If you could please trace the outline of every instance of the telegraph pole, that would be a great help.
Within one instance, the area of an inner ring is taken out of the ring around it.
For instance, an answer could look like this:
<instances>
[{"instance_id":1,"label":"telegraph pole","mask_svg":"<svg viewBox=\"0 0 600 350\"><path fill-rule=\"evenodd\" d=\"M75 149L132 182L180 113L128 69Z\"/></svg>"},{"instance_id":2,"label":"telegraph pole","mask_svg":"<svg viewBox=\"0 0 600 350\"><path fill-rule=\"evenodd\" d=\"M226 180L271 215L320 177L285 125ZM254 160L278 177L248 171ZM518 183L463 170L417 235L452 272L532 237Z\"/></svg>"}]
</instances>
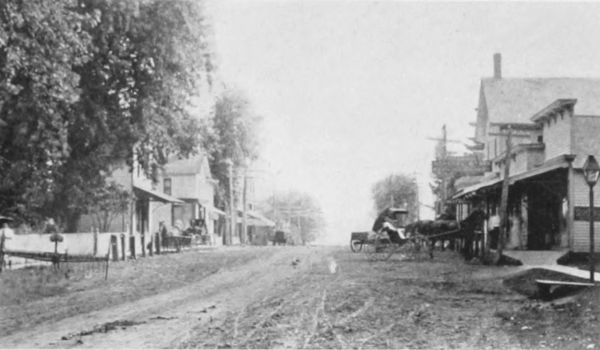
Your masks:
<instances>
[{"instance_id":1,"label":"telegraph pole","mask_svg":"<svg viewBox=\"0 0 600 350\"><path fill-rule=\"evenodd\" d=\"M444 167L442 177L442 199L441 212L444 213L445 211L446 202L447 194L447 179L446 181L447 173L447 169L445 169L445 164ZM447 135L446 124L444 124L442 130L442 161L445 163L447 159Z\"/></svg>"},{"instance_id":2,"label":"telegraph pole","mask_svg":"<svg viewBox=\"0 0 600 350\"><path fill-rule=\"evenodd\" d=\"M416 210L417 211L415 216L417 221L421 220L420 219L420 206L419 189L417 177L416 172L414 175L413 173L413 178L416 189L416 196L415 200L416 204L415 208Z\"/></svg>"},{"instance_id":3,"label":"telegraph pole","mask_svg":"<svg viewBox=\"0 0 600 350\"><path fill-rule=\"evenodd\" d=\"M230 227L224 241L225 245L232 245L232 238L235 231L235 223L236 215L234 206L233 189L233 162L230 158L226 162L228 167L229 187L229 197L230 219Z\"/></svg>"},{"instance_id":4,"label":"telegraph pole","mask_svg":"<svg viewBox=\"0 0 600 350\"><path fill-rule=\"evenodd\" d=\"M448 140L447 135L447 128L445 123L442 127L442 137L438 138L428 137L428 139L434 141L441 142L441 150L440 154L436 154L436 159L441 163L440 168L441 185L440 194L440 214L444 212L447 196L447 178L448 174L447 163L446 164L448 155L447 146L448 143L463 143L459 140Z\"/></svg>"},{"instance_id":5,"label":"telegraph pole","mask_svg":"<svg viewBox=\"0 0 600 350\"><path fill-rule=\"evenodd\" d=\"M510 171L511 151L511 141L512 131L509 124L507 133L506 144L506 152L505 157L504 176L502 184L501 200L499 213L500 219L500 226L498 244L498 258L497 263L500 263L503 250L508 227L507 222L508 216L507 210L508 202L509 180Z\"/></svg>"},{"instance_id":6,"label":"telegraph pole","mask_svg":"<svg viewBox=\"0 0 600 350\"><path fill-rule=\"evenodd\" d=\"M248 177L247 172L248 164L247 160L245 166L244 170L243 187L243 213L242 228L242 232L241 243L246 244L248 239L248 235L247 216L247 193Z\"/></svg>"}]
</instances>

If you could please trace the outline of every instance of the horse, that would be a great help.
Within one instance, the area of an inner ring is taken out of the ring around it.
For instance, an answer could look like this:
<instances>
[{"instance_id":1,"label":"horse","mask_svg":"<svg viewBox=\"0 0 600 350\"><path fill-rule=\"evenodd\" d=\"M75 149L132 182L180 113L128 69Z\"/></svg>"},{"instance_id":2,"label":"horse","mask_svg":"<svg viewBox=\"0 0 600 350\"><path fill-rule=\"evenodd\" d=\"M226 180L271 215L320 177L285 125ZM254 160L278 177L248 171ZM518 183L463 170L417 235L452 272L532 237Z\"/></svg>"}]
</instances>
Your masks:
<instances>
[{"instance_id":1,"label":"horse","mask_svg":"<svg viewBox=\"0 0 600 350\"><path fill-rule=\"evenodd\" d=\"M469 260L473 254L473 242L475 235L475 231L479 230L485 218L485 213L481 210L475 210L468 215L465 219L459 222L450 218L441 217L436 220L421 220L411 223L406 226L405 231L409 237L418 234L422 235L429 238L430 250L430 255L432 258L432 250L436 240L442 241L442 249L444 249L444 242L449 239L451 242L451 246L454 246L454 240L459 237L463 240L461 250L464 256ZM451 239L443 236L439 238L435 237L446 233L455 233Z\"/></svg>"}]
</instances>

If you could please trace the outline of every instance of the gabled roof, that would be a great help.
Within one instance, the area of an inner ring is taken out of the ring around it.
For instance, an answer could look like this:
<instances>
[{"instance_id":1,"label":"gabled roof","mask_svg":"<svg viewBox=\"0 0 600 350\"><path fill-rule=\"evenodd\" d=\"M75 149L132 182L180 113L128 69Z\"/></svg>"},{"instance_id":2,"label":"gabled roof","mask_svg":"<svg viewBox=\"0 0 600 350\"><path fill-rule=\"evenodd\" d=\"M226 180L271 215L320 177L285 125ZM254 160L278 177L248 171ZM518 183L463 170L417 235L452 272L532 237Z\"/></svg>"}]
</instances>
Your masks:
<instances>
[{"instance_id":1,"label":"gabled roof","mask_svg":"<svg viewBox=\"0 0 600 350\"><path fill-rule=\"evenodd\" d=\"M165 172L170 175L177 174L195 174L200 173L203 166L206 161L204 154L197 154L193 155L186 159L179 159L175 157L169 159L168 163L164 167Z\"/></svg>"},{"instance_id":2,"label":"gabled roof","mask_svg":"<svg viewBox=\"0 0 600 350\"><path fill-rule=\"evenodd\" d=\"M575 114L580 115L600 115L600 79L595 78L485 78L481 80L482 93L487 108L489 121L499 123L531 123L530 118L542 109L559 99L577 99Z\"/></svg>"}]
</instances>

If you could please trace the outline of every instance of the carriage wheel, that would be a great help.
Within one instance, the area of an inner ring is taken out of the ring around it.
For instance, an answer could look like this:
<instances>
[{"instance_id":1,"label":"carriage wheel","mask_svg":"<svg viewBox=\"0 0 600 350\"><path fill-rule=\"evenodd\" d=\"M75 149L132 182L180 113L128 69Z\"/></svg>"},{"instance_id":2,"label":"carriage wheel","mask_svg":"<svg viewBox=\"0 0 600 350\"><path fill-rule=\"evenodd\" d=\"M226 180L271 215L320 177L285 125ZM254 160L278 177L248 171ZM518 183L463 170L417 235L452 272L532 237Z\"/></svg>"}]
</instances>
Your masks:
<instances>
[{"instance_id":1,"label":"carriage wheel","mask_svg":"<svg viewBox=\"0 0 600 350\"><path fill-rule=\"evenodd\" d=\"M363 241L359 240L351 240L350 243L350 248L352 252L359 252L362 250L363 246Z\"/></svg>"},{"instance_id":2,"label":"carriage wheel","mask_svg":"<svg viewBox=\"0 0 600 350\"><path fill-rule=\"evenodd\" d=\"M365 245L364 249L368 259L371 261L384 261L389 259L396 250L396 244L394 244L387 238L376 237L376 238L366 244Z\"/></svg>"}]
</instances>

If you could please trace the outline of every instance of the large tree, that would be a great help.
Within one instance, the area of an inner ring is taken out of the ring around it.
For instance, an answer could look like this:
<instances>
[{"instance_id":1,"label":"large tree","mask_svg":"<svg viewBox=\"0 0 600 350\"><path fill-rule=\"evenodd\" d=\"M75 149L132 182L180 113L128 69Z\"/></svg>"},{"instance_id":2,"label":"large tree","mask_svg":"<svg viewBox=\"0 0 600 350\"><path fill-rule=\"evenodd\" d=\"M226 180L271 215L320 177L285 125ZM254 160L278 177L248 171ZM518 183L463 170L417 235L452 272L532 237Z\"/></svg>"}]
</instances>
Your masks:
<instances>
[{"instance_id":1,"label":"large tree","mask_svg":"<svg viewBox=\"0 0 600 350\"><path fill-rule=\"evenodd\" d=\"M216 192L216 199L218 207L230 209L230 193L233 193L234 207L237 207L236 203L240 203L242 192L244 169L259 156L259 130L261 118L253 112L247 99L239 90L225 90L216 100L213 118L206 120L203 126L203 148L208 152L210 165L213 175L218 181L219 185ZM232 186L230 192L230 177Z\"/></svg>"},{"instance_id":2,"label":"large tree","mask_svg":"<svg viewBox=\"0 0 600 350\"><path fill-rule=\"evenodd\" d=\"M386 208L394 206L408 209L408 222L417 220L419 211L418 186L415 178L404 174L391 174L375 183L371 188L372 196L374 203L374 208L379 214Z\"/></svg>"},{"instance_id":3,"label":"large tree","mask_svg":"<svg viewBox=\"0 0 600 350\"><path fill-rule=\"evenodd\" d=\"M8 0L0 11L9 21L0 30L0 60L16 60L15 68L5 68L0 79L0 118L7 121L0 156L8 175L8 183L3 184L0 194L11 194L10 199L0 205L0 209L53 216L64 222L69 230L73 229L79 217L85 210L85 200L107 186L106 178L114 167L132 163L134 153L146 172L150 174L162 164L170 153L186 155L194 151L199 144L199 125L189 109L190 100L199 93L198 83L209 78L212 68L207 36L207 28L201 5L192 1L126 0L34 1Z\"/></svg>"},{"instance_id":4,"label":"large tree","mask_svg":"<svg viewBox=\"0 0 600 350\"><path fill-rule=\"evenodd\" d=\"M82 29L87 25L93 25L90 16L78 13L68 8L72 1L63 0L53 1L34 0L30 1L9 0L0 3L0 118L6 122L6 126L0 128L0 210L23 216L35 216L41 209L51 207L58 191L58 179L61 175L64 164L70 155L69 130L72 120L74 106L78 103L81 92L79 85L80 77L72 68L86 64L90 60L91 40L89 33Z\"/></svg>"}]
</instances>

